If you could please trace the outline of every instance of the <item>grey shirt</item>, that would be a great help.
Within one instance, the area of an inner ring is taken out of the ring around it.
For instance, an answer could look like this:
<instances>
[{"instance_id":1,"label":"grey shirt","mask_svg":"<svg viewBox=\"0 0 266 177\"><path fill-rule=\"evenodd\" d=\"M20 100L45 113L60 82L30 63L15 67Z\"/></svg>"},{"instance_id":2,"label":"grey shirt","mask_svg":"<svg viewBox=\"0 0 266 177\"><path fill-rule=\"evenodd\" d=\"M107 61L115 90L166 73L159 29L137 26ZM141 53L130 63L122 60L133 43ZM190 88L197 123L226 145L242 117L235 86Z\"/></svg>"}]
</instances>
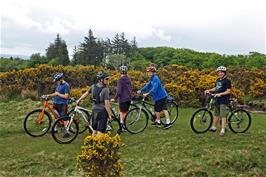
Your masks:
<instances>
[{"instance_id":1,"label":"grey shirt","mask_svg":"<svg viewBox=\"0 0 266 177\"><path fill-rule=\"evenodd\" d=\"M95 110L103 110L105 109L105 105L104 101L107 100L109 100L109 88L105 87L101 90L99 97L100 95L100 102L102 103L96 104L93 102L92 109ZM95 86L93 85L92 85L89 91L89 93L93 93L93 90ZM99 87L103 87L103 84L101 83L97 83L96 86Z\"/></svg>"}]
</instances>

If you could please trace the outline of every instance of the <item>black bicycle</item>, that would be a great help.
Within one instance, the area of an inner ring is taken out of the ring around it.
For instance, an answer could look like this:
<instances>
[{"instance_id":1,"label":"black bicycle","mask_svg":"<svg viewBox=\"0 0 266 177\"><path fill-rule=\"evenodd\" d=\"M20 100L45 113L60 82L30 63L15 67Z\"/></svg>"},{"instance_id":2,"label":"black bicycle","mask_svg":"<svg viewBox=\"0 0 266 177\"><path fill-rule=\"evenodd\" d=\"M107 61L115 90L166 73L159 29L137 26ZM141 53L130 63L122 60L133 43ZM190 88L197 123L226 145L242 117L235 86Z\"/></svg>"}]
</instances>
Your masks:
<instances>
[{"instance_id":1,"label":"black bicycle","mask_svg":"<svg viewBox=\"0 0 266 177\"><path fill-rule=\"evenodd\" d=\"M138 106L130 110L129 111L126 116L124 121L125 127L126 130L131 133L134 134L144 131L148 124L149 114L152 122L154 122L156 118L153 108L154 104L151 103L145 100L147 98L143 97L142 98L141 103L136 105ZM170 116L171 124L174 124L178 117L178 106L174 99L171 97L167 97L167 108ZM162 125L166 125L166 119L163 113L161 116L161 121Z\"/></svg>"},{"instance_id":2,"label":"black bicycle","mask_svg":"<svg viewBox=\"0 0 266 177\"><path fill-rule=\"evenodd\" d=\"M235 133L243 133L247 131L250 128L251 124L251 117L249 113L249 112L242 108L234 108L234 104L235 100L230 99L230 103L231 104L227 105L229 111L226 117L228 125L231 131ZM216 99L215 94L208 94L210 95L210 99L205 108L201 108L196 111L192 116L190 123L192 130L196 133L203 133L207 132L210 128L212 124L213 120L213 115L211 111L213 107L216 102Z\"/></svg>"}]
</instances>

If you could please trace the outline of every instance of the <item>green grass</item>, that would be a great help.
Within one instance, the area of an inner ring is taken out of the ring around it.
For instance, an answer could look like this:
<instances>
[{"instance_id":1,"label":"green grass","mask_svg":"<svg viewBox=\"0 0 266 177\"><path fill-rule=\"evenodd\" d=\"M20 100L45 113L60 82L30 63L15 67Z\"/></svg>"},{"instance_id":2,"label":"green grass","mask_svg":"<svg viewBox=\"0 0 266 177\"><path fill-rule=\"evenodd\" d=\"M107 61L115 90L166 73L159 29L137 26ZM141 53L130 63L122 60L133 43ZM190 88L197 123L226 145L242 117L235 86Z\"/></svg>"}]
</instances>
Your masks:
<instances>
[{"instance_id":1,"label":"green grass","mask_svg":"<svg viewBox=\"0 0 266 177\"><path fill-rule=\"evenodd\" d=\"M192 132L189 123L191 116L195 109L189 108L180 108L180 115L174 126L168 130L164 130L152 127L149 123L147 128L143 133L135 135L131 135L127 133L122 133L122 142L124 145L121 151L121 158L124 168L125 176L145 176L149 177L188 176L214 176L247 176L266 176L266 116L261 114L252 114L252 124L250 130L244 134L234 134L228 131L225 137L219 137L218 133L209 133L198 135ZM11 101L7 103L0 103L0 146L1 150L0 161L0 176L36 176L40 177L55 176L81 176L76 167L76 158L80 151L83 140L88 134L88 131L78 137L72 144L66 145L61 145L56 143L49 134L39 138L32 138L25 134L23 128L23 121L26 114L34 108L39 107L42 103L29 100L19 101Z\"/></svg>"}]
</instances>

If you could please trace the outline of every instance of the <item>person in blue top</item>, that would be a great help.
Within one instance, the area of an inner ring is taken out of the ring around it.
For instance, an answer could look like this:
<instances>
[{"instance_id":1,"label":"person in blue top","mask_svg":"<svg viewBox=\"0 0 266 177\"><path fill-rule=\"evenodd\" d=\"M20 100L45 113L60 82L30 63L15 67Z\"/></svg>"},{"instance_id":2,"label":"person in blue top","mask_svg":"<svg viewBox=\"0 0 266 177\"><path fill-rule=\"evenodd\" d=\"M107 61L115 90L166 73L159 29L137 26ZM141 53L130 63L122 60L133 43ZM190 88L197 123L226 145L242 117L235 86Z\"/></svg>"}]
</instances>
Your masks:
<instances>
[{"instance_id":1,"label":"person in blue top","mask_svg":"<svg viewBox=\"0 0 266 177\"><path fill-rule=\"evenodd\" d=\"M65 116L67 115L68 105L68 101L70 94L70 88L69 84L65 81L64 80L64 74L62 73L56 73L53 77L53 82L57 82L55 83L57 84L55 92L51 94L43 95L46 97L54 97L54 107L57 111L60 117ZM65 132L65 135L68 136L68 132ZM66 120L65 123L66 125Z\"/></svg>"},{"instance_id":2,"label":"person in blue top","mask_svg":"<svg viewBox=\"0 0 266 177\"><path fill-rule=\"evenodd\" d=\"M153 98L154 102L155 102L154 107L156 118L155 122L152 124L158 127L161 127L160 112L163 111L166 118L166 124L164 125L164 129L167 129L171 127L172 125L170 122L170 118L169 113L167 109L167 93L162 84L160 79L159 78L156 73L156 68L153 66L149 66L146 71L147 71L148 75L150 78L149 82L141 89L137 92L140 94L141 92L145 98L146 97L150 94Z\"/></svg>"}]
</instances>

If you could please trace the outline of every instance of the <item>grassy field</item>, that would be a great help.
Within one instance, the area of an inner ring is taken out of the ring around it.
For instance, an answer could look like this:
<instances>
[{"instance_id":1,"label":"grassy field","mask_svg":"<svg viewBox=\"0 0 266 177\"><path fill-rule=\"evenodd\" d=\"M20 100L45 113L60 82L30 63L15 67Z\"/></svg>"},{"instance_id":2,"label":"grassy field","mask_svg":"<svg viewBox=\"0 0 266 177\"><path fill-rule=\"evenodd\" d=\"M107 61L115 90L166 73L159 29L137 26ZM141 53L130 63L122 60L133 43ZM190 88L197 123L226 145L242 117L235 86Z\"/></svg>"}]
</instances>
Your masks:
<instances>
[{"instance_id":1,"label":"grassy field","mask_svg":"<svg viewBox=\"0 0 266 177\"><path fill-rule=\"evenodd\" d=\"M261 114L252 114L252 124L250 130L244 134L234 134L229 131L225 137L219 137L218 133L207 133L202 135L198 135L192 132L189 123L192 114L195 109L189 108L180 108L180 116L173 128L166 130L155 128L150 125L143 133L135 135L131 135L127 133L122 133L122 141L125 145L121 150L122 158L121 158L124 168L125 176L132 176L137 177L141 176L154 177L185 176L189 177L194 176L201 177L210 176L214 177L221 176L237 176L241 177L260 176L266 176L266 116ZM25 134L23 128L23 121L26 114L34 108L40 105L40 102L33 102L30 100L22 101L11 101L7 103L0 103L0 144L1 148L0 163L0 176L6 177L13 176L51 177L58 176L80 176L76 164L76 158L80 151L83 140L88 134L88 131L78 137L72 144L66 145L57 144L52 138L50 133L40 138L32 138Z\"/></svg>"}]
</instances>

